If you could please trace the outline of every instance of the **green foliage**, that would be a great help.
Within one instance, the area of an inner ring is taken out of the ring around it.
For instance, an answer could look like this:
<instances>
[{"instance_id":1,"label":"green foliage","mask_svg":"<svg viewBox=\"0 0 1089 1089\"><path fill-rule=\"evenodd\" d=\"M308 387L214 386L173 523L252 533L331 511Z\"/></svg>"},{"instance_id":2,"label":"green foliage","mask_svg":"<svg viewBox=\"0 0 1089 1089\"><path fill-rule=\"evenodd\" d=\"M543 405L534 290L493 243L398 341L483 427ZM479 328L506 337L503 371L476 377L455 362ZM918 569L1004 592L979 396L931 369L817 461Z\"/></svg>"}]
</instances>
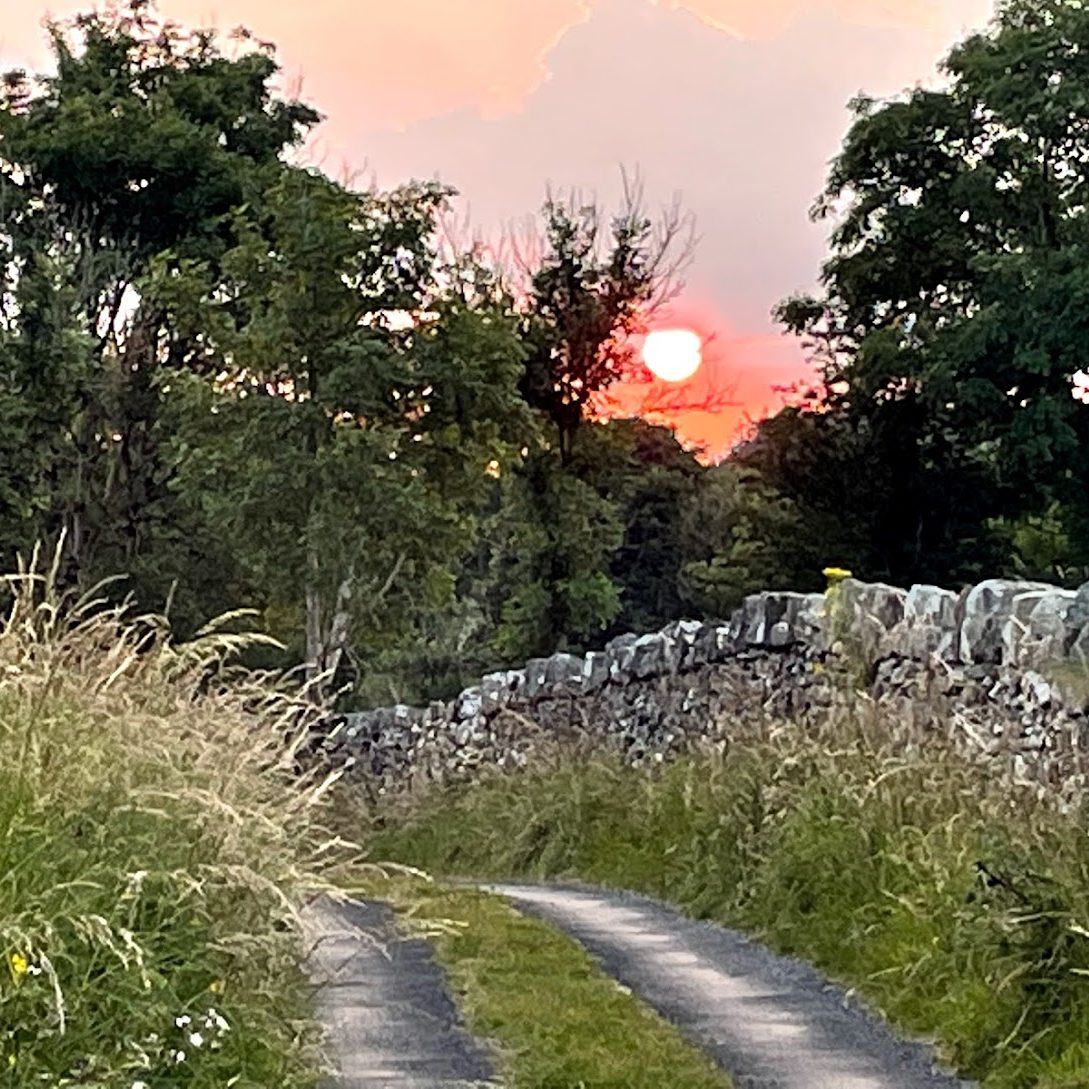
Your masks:
<instances>
[{"instance_id":1,"label":"green foliage","mask_svg":"<svg viewBox=\"0 0 1089 1089\"><path fill-rule=\"evenodd\" d=\"M311 1019L309 988L301 967L305 951L294 913L306 886L335 876L320 791L292 768L294 731L307 715L294 698L231 668L228 660L246 641L221 629L189 645L172 646L160 621L129 619L118 610L66 605L55 597L51 580L37 574L5 584L5 619L0 631L0 1081L4 1089L70 1084L116 1089L145 1085L315 1086L320 1069L320 1031Z\"/></svg>"},{"instance_id":2,"label":"green foliage","mask_svg":"<svg viewBox=\"0 0 1089 1089\"><path fill-rule=\"evenodd\" d=\"M173 438L179 489L201 504L209 523L221 527L249 580L274 610L304 603L306 615L305 659L332 669L349 639L361 655L390 637L418 610L434 610L448 600L458 562L472 542L472 519L488 464L510 460L509 444L522 417L515 390L522 356L509 308L481 268L440 265L434 244L435 222L448 193L435 186L411 187L388 194L355 194L318 175L287 167L278 182L236 216L237 242L215 266L164 259L155 286L156 296L176 314L178 327L200 341L199 377L178 382L184 401ZM395 312L414 317L409 329L400 331L389 323Z\"/></svg>"},{"instance_id":3,"label":"green foliage","mask_svg":"<svg viewBox=\"0 0 1089 1089\"><path fill-rule=\"evenodd\" d=\"M807 421L807 430L834 436L875 497L890 497L883 505L857 496L847 464L831 475L844 491L843 519L860 525L864 541L854 569L903 581L904 574L954 582L994 562L994 519L1039 515L1056 501L1069 511L1069 523L1084 528L1089 415L1072 396L1072 381L1086 358L1085 204L1085 47L1089 40L1089 13L1075 0L1003 3L990 29L961 42L944 62L949 85L939 90L920 89L884 103L863 99L855 104L855 119L814 215L836 220L831 256L824 267L822 296L788 301L778 312L786 327L809 338L824 375L828 416ZM829 476L825 469L796 465L785 467L792 493ZM1063 562L1082 563L1088 539L1080 531ZM765 430L765 444L775 451L777 435Z\"/></svg>"},{"instance_id":4,"label":"green foliage","mask_svg":"<svg viewBox=\"0 0 1089 1089\"><path fill-rule=\"evenodd\" d=\"M147 2L137 1L49 28L57 72L41 78L9 73L0 96L0 259L0 312L0 450L23 440L34 452L16 506L22 520L0 537L0 557L40 540L65 541L68 576L90 586L102 576L126 572L143 600L162 606L170 587L158 573L173 570L201 583L200 561L184 544L203 529L169 491L172 468L162 449L156 375L184 360L192 348L172 334L167 314L144 296L149 265L164 250L211 261L224 252L223 220L319 117L308 106L278 99L270 89L277 67L265 46L246 40L229 59L209 34L187 35L171 24L159 22Z\"/></svg>"},{"instance_id":5,"label":"green foliage","mask_svg":"<svg viewBox=\"0 0 1089 1089\"><path fill-rule=\"evenodd\" d=\"M560 453L565 465L571 456L575 434L592 409L595 397L630 372L634 355L630 337L644 331L651 311L675 290L675 274L689 255L683 232L687 224L676 208L668 209L657 223L644 209L641 185L626 177L623 207L605 224L601 206L574 193L567 201L550 194L543 208L543 251L538 267L532 269L523 319L523 337L528 350L521 387L527 403L543 412L555 428Z\"/></svg>"},{"instance_id":6,"label":"green foliage","mask_svg":"<svg viewBox=\"0 0 1089 1089\"><path fill-rule=\"evenodd\" d=\"M622 527L616 507L573 473L566 471L553 451L542 450L531 453L521 472L506 482L502 526L507 535L496 550L497 583L504 587L495 642L497 652L506 659L516 660L574 646L602 631L619 611L619 590L608 574L608 560L621 541Z\"/></svg>"},{"instance_id":7,"label":"green foliage","mask_svg":"<svg viewBox=\"0 0 1089 1089\"><path fill-rule=\"evenodd\" d=\"M827 558L828 543L816 540L807 532L797 505L768 487L758 474L729 462L710 469L700 478L680 517L683 545L680 555L685 559L678 586L689 608L704 616L728 617L746 595L764 589L819 590L819 572Z\"/></svg>"},{"instance_id":8,"label":"green foliage","mask_svg":"<svg viewBox=\"0 0 1089 1089\"><path fill-rule=\"evenodd\" d=\"M944 749L935 730L913 740L896 724L880 719L831 721L818 729L787 724L761 739L733 745L725 755L690 756L654 771L628 767L589 748L563 751L522 773L495 773L474 786L390 804L378 815L373 857L401 861L439 873L494 877L569 877L642 891L669 900L696 915L745 928L783 951L804 957L859 991L905 1029L934 1039L963 1074L1004 1089L1078 1087L1089 1079L1085 1041L1089 1028L1089 862L1084 813L1067 813Z\"/></svg>"}]
</instances>

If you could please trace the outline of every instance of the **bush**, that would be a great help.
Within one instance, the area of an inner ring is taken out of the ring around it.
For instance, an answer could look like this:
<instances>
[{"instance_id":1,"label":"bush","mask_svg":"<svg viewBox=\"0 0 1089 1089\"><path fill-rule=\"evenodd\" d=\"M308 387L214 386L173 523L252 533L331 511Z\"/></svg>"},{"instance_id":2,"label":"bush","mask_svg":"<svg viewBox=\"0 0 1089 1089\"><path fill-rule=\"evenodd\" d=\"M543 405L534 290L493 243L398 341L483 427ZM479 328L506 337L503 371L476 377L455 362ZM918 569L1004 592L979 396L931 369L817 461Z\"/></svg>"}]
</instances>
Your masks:
<instances>
[{"instance_id":1,"label":"bush","mask_svg":"<svg viewBox=\"0 0 1089 1089\"><path fill-rule=\"evenodd\" d=\"M6 581L8 613L0 625L0 1087L139 1087L313 1086L320 1070L318 1032L311 1019L295 910L304 885L319 881L324 841L321 784L295 774L292 738L307 716L301 705L271 684L226 664L246 641L218 626L186 646L172 646L164 623L86 602L66 607L56 599L50 579L26 573Z\"/></svg>"}]
</instances>

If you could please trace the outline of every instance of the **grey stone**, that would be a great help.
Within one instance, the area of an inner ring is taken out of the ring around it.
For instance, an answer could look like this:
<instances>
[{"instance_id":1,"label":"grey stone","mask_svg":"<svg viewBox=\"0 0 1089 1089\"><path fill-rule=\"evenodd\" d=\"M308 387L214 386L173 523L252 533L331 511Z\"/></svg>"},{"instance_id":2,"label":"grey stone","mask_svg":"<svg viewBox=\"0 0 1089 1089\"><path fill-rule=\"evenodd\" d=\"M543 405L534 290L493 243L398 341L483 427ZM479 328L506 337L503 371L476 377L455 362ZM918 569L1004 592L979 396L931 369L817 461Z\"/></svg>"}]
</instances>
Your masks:
<instances>
[{"instance_id":1,"label":"grey stone","mask_svg":"<svg viewBox=\"0 0 1089 1089\"><path fill-rule=\"evenodd\" d=\"M633 655L634 645L639 637L634 634L630 633L615 638L608 643L605 649L606 659L608 663L610 680L618 681L624 679L628 673Z\"/></svg>"},{"instance_id":2,"label":"grey stone","mask_svg":"<svg viewBox=\"0 0 1089 1089\"><path fill-rule=\"evenodd\" d=\"M631 647L632 656L629 667L631 675L638 679L647 679L675 669L676 653L676 644L670 637L661 633L655 633L642 636Z\"/></svg>"},{"instance_id":3,"label":"grey stone","mask_svg":"<svg viewBox=\"0 0 1089 1089\"><path fill-rule=\"evenodd\" d=\"M1014 603L1019 596L1037 591L1054 591L1054 587L1041 583L995 579L982 582L966 591L957 607L960 615L959 658L966 663L989 663L1002 661L1005 628L1014 615Z\"/></svg>"},{"instance_id":4,"label":"grey stone","mask_svg":"<svg viewBox=\"0 0 1089 1089\"><path fill-rule=\"evenodd\" d=\"M1004 633L1004 661L1026 668L1046 671L1064 659L1077 633L1069 624L1069 616L1075 606L1077 597L1075 591L1053 590L1048 592L1034 592L1015 598L1014 613Z\"/></svg>"},{"instance_id":5,"label":"grey stone","mask_svg":"<svg viewBox=\"0 0 1089 1089\"><path fill-rule=\"evenodd\" d=\"M586 692L595 692L605 685L609 678L609 667L607 657L604 652L590 652L583 658L582 687Z\"/></svg>"},{"instance_id":6,"label":"grey stone","mask_svg":"<svg viewBox=\"0 0 1089 1089\"><path fill-rule=\"evenodd\" d=\"M489 674L483 677L481 683L482 707L483 713L491 713L509 704L513 693L514 675L506 670Z\"/></svg>"},{"instance_id":7,"label":"grey stone","mask_svg":"<svg viewBox=\"0 0 1089 1089\"><path fill-rule=\"evenodd\" d=\"M483 711L483 693L480 685L462 691L455 702L455 717L459 720L473 719Z\"/></svg>"},{"instance_id":8,"label":"grey stone","mask_svg":"<svg viewBox=\"0 0 1089 1089\"><path fill-rule=\"evenodd\" d=\"M750 646L786 646L796 641L795 625L802 616L811 627L817 615L812 595L784 592L766 592L746 597L731 621L730 632L735 639Z\"/></svg>"},{"instance_id":9,"label":"grey stone","mask_svg":"<svg viewBox=\"0 0 1089 1089\"><path fill-rule=\"evenodd\" d=\"M958 644L956 610L958 597L955 593L932 585L918 584L909 589L905 599L903 620L891 629L885 644L885 651L920 661L926 661L933 657L954 663L958 656Z\"/></svg>"},{"instance_id":10,"label":"grey stone","mask_svg":"<svg viewBox=\"0 0 1089 1089\"><path fill-rule=\"evenodd\" d=\"M878 583L870 584L854 579L846 579L835 589L831 612L841 611L847 622L860 624L866 627L888 631L904 619L907 590Z\"/></svg>"},{"instance_id":11,"label":"grey stone","mask_svg":"<svg viewBox=\"0 0 1089 1089\"><path fill-rule=\"evenodd\" d=\"M554 689L558 688L565 689L581 687L583 672L583 661L580 657L566 653L558 653L547 659L546 678L549 686Z\"/></svg>"},{"instance_id":12,"label":"grey stone","mask_svg":"<svg viewBox=\"0 0 1089 1089\"><path fill-rule=\"evenodd\" d=\"M523 670L492 672L449 704L435 702L424 711L400 706L330 718L299 758L329 762L378 794L396 791L416 779L466 780L481 766L526 766L544 737L582 728L632 762L656 762L691 745L724 746L774 721L806 722L853 697L844 675L896 718L950 734L960 750L1009 763L1019 753L1040 781L1056 782L1063 798L1073 800L1089 750L1089 652L1089 591L1089 585L1074 593L1037 583L991 580L957 595L934 586L914 586L910 591L846 581L831 595L774 592L749 596L727 624L681 621L646 636L626 635L583 657L565 654L530 661ZM828 649L834 634L839 652Z\"/></svg>"},{"instance_id":13,"label":"grey stone","mask_svg":"<svg viewBox=\"0 0 1089 1089\"><path fill-rule=\"evenodd\" d=\"M548 686L548 671L549 659L536 658L528 660L525 666L525 695L527 699L532 700L539 698L545 694Z\"/></svg>"}]
</instances>

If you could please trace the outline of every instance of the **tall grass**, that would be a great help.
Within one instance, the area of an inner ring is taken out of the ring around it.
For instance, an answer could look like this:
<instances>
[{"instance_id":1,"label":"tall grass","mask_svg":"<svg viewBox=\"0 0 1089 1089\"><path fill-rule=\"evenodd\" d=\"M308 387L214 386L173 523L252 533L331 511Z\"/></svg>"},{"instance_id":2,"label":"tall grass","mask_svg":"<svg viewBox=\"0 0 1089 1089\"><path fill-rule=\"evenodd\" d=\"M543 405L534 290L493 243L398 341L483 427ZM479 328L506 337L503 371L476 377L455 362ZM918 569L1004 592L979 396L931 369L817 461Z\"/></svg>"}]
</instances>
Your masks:
<instances>
[{"instance_id":1,"label":"tall grass","mask_svg":"<svg viewBox=\"0 0 1089 1089\"><path fill-rule=\"evenodd\" d=\"M572 749L522 773L494 773L476 785L398 801L373 817L375 854L442 873L486 877L570 877L643 891L680 905L690 913L741 927L788 953L799 954L859 991L905 1029L935 1039L956 1068L990 1086L1083 1089L1089 1085L1089 844L1084 813L1063 811L1035 791L1012 786L989 767L959 757L935 729L914 735L871 710L869 714L834 718L808 732L793 723L770 728L765 736L721 753L694 754L652 771L629 768L607 755Z\"/></svg>"},{"instance_id":2,"label":"tall grass","mask_svg":"<svg viewBox=\"0 0 1089 1089\"><path fill-rule=\"evenodd\" d=\"M311 1021L296 914L302 888L319 881L331 845L323 824L323 783L295 774L293 742L309 713L296 699L228 664L245 641L219 626L186 646L172 646L164 623L86 601L66 604L56 597L51 576L30 571L6 580L0 595L7 613L0 621L0 1087L160 1088L299 1087L315 1084L320 1067L318 1031Z\"/></svg>"}]
</instances>

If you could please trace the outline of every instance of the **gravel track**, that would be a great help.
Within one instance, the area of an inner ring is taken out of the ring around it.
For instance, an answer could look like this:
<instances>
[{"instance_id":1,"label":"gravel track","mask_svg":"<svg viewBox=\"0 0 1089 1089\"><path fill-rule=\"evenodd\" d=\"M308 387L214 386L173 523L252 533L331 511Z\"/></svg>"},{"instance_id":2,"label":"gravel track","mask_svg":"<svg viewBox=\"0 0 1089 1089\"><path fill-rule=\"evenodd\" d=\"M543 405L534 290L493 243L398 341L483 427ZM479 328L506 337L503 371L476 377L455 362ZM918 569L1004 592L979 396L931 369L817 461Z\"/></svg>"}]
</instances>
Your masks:
<instances>
[{"instance_id":1,"label":"gravel track","mask_svg":"<svg viewBox=\"0 0 1089 1089\"><path fill-rule=\"evenodd\" d=\"M339 1089L466 1089L497 1084L484 1049L465 1032L446 989L445 980L425 941L405 937L395 929L393 912L384 905L369 903L338 904L323 898L307 908L304 918L311 946L310 969L317 991L318 1012L328 1032L329 1049L340 1075L331 1083Z\"/></svg>"},{"instance_id":2,"label":"gravel track","mask_svg":"<svg viewBox=\"0 0 1089 1089\"><path fill-rule=\"evenodd\" d=\"M515 906L548 922L572 936L599 960L605 971L668 1019L733 1076L737 1089L969 1089L973 1083L962 1081L939 1068L929 1047L897 1038L885 1024L808 966L777 955L722 927L690 920L662 904L630 894L579 887L512 883L486 886L488 891L507 897Z\"/></svg>"}]
</instances>

